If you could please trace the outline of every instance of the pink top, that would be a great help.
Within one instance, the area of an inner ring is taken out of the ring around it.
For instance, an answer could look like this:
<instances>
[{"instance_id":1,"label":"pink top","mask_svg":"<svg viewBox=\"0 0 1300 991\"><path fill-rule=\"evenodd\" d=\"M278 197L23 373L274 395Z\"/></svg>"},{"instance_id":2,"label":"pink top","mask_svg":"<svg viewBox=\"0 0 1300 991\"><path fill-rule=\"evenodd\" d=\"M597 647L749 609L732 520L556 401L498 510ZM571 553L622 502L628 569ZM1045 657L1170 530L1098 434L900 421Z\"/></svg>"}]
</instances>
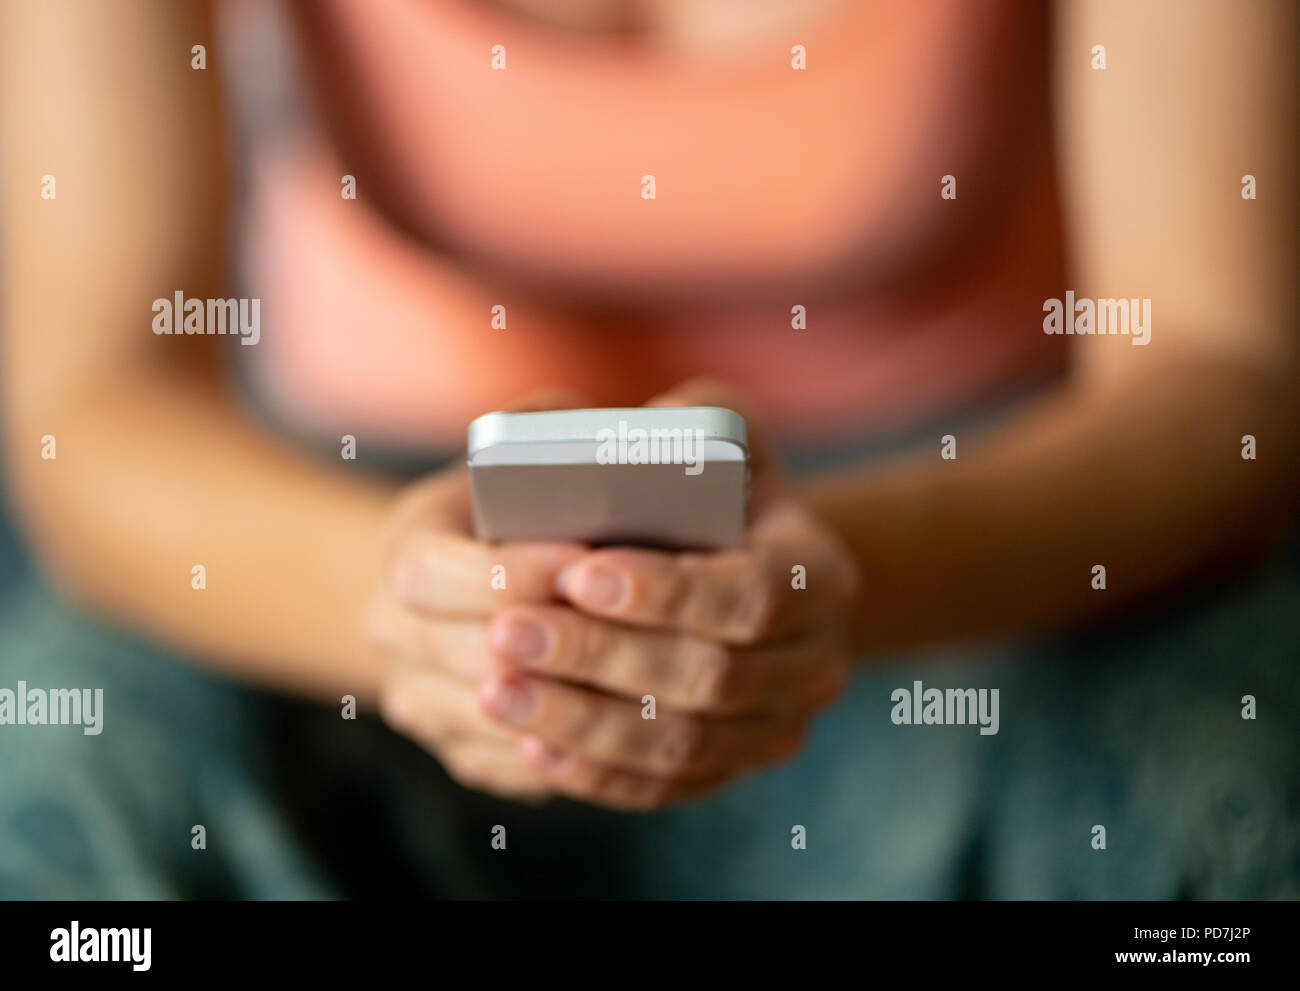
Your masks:
<instances>
[{"instance_id":1,"label":"pink top","mask_svg":"<svg viewBox=\"0 0 1300 991\"><path fill-rule=\"evenodd\" d=\"M722 377L749 393L779 441L870 435L1062 367L1061 341L1041 332L1041 303L1065 286L1049 137L1045 21L1040 5L962 0L878 0L797 19L778 36L703 56L648 50L611 37L568 33L471 0L318 0L297 9L319 104L330 124L257 140L242 247L249 292L264 299L256 373L292 417L315 428L426 448L462 444L467 421L541 385L571 385L602 405L633 405L682 379L703 374ZM357 200L339 196L344 173L357 176ZM957 199L940 198L942 176L956 176ZM807 330L791 329L795 305L807 308ZM493 329L491 308L506 306L507 329ZM795 44L806 47L807 69L791 68ZM644 175L655 176L656 199L642 198ZM496 45L505 46L506 70L491 68Z\"/></svg>"}]
</instances>

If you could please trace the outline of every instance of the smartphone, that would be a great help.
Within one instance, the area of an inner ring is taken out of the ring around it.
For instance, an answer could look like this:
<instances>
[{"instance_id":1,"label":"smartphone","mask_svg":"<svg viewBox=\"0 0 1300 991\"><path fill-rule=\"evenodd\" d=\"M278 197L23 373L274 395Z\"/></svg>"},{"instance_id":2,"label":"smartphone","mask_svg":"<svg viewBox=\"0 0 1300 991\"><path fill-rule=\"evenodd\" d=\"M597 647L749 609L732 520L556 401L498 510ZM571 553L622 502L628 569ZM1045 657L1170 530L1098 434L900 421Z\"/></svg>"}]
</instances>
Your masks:
<instances>
[{"instance_id":1,"label":"smartphone","mask_svg":"<svg viewBox=\"0 0 1300 991\"><path fill-rule=\"evenodd\" d=\"M558 410L535 412L491 412L469 424L467 450L476 537L490 541L575 541L590 544L631 544L674 549L716 549L738 545L744 537L749 490L749 462L745 419L731 410L715 407L667 407Z\"/></svg>"}]
</instances>

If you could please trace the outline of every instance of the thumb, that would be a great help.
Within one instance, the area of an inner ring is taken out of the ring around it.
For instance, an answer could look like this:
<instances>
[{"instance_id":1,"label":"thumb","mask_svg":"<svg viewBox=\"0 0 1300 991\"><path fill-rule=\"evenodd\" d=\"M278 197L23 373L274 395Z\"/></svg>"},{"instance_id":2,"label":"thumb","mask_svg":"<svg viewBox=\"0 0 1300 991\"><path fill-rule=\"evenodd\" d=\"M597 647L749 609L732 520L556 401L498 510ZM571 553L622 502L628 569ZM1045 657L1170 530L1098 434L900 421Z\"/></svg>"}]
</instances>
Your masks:
<instances>
[{"instance_id":1,"label":"thumb","mask_svg":"<svg viewBox=\"0 0 1300 991\"><path fill-rule=\"evenodd\" d=\"M508 412L533 412L568 409L590 408L591 404L589 398L569 389L560 387L546 387L531 391L505 405L502 409Z\"/></svg>"},{"instance_id":2,"label":"thumb","mask_svg":"<svg viewBox=\"0 0 1300 991\"><path fill-rule=\"evenodd\" d=\"M778 476L775 460L767 443L764 432L753 411L752 403L735 388L719 380L706 378L688 380L653 398L645 404L649 407L691 406L720 407L737 413L745 419L747 439L746 444L752 474L757 484L765 487Z\"/></svg>"}]
</instances>

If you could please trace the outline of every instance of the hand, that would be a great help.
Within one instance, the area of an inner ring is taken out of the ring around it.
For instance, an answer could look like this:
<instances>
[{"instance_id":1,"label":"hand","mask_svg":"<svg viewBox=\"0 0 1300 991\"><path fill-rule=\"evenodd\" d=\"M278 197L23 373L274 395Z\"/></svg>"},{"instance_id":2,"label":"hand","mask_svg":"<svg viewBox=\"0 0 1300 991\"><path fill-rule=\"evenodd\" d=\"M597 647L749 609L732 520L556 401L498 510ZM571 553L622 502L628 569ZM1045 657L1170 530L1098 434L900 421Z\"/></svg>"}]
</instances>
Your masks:
<instances>
[{"instance_id":1,"label":"hand","mask_svg":"<svg viewBox=\"0 0 1300 991\"><path fill-rule=\"evenodd\" d=\"M392 728L414 739L440 760L449 774L467 787L525 801L540 801L551 792L521 755L520 734L486 715L478 699L480 684L490 675L489 622L494 613L507 605L552 602L558 571L586 553L582 545L558 543L490 545L472 539L468 470L461 464L412 485L399 499L392 515L390 567L371 604L371 639L385 667L378 696L381 715ZM494 568L503 565L506 588L493 587ZM519 404L520 408L550 408L550 402Z\"/></svg>"},{"instance_id":2,"label":"hand","mask_svg":"<svg viewBox=\"0 0 1300 991\"><path fill-rule=\"evenodd\" d=\"M624 809L648 809L708 792L748 769L788 757L797 750L813 713L840 694L848 668L844 610L856 583L855 567L839 541L786 492L753 437L755 513L744 547L715 553L673 553L625 548L600 549L578 556L556 575L556 591L566 604L547 604L540 596L508 606L492 622L490 644L500 669L484 684L483 701L500 725L527 734L522 750L541 778L558 792L594 803ZM658 404L737 405L698 385L659 400ZM793 587L795 565L805 568L807 589ZM655 719L643 718L646 695L654 695Z\"/></svg>"}]
</instances>

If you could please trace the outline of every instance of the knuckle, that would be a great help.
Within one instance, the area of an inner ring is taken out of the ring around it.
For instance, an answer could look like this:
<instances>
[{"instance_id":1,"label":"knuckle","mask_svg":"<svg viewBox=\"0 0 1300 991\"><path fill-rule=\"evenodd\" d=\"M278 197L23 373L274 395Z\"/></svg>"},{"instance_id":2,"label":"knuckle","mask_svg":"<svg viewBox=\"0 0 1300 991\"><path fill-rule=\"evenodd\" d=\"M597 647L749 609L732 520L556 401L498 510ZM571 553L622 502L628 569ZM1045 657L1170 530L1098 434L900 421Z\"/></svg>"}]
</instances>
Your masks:
<instances>
[{"instance_id":1,"label":"knuckle","mask_svg":"<svg viewBox=\"0 0 1300 991\"><path fill-rule=\"evenodd\" d=\"M657 746L657 764L671 771L682 771L697 765L707 756L709 743L707 730L701 721L690 719L678 719L664 725L661 730L662 735Z\"/></svg>"},{"instance_id":2,"label":"knuckle","mask_svg":"<svg viewBox=\"0 0 1300 991\"><path fill-rule=\"evenodd\" d=\"M657 591L652 593L649 583L638 579L633 580L633 602L640 606L651 606L666 620L676 625L680 625L692 606L692 593L693 585L686 573L678 568L674 568L667 571L657 582L661 586Z\"/></svg>"},{"instance_id":3,"label":"knuckle","mask_svg":"<svg viewBox=\"0 0 1300 991\"><path fill-rule=\"evenodd\" d=\"M730 695L735 679L735 663L731 652L722 644L710 643L705 645L688 660L690 682L687 694L690 705L699 708L719 708L724 706Z\"/></svg>"},{"instance_id":4,"label":"knuckle","mask_svg":"<svg viewBox=\"0 0 1300 991\"><path fill-rule=\"evenodd\" d=\"M600 705L580 691L553 689L563 693L555 695L553 704L547 707L554 715L551 723L552 729L548 736L548 741L567 746L579 746L602 731Z\"/></svg>"},{"instance_id":5,"label":"knuckle","mask_svg":"<svg viewBox=\"0 0 1300 991\"><path fill-rule=\"evenodd\" d=\"M749 644L758 640L774 627L778 612L778 602L770 587L765 585L757 589L753 595L747 598L748 607L743 611L739 626L741 635Z\"/></svg>"},{"instance_id":6,"label":"knuckle","mask_svg":"<svg viewBox=\"0 0 1300 991\"><path fill-rule=\"evenodd\" d=\"M625 776L607 767L597 766L588 768L579 778L580 787L583 792L603 800L619 801L628 781Z\"/></svg>"},{"instance_id":7,"label":"knuckle","mask_svg":"<svg viewBox=\"0 0 1300 991\"><path fill-rule=\"evenodd\" d=\"M779 604L770 584L763 582L727 585L726 597L720 602L721 625L733 639L741 643L750 644L760 640L773 626L777 616Z\"/></svg>"},{"instance_id":8,"label":"knuckle","mask_svg":"<svg viewBox=\"0 0 1300 991\"><path fill-rule=\"evenodd\" d=\"M587 675L595 673L614 649L616 634L615 628L607 623L596 620L579 619L580 625L577 632L577 648L570 661L575 673Z\"/></svg>"}]
</instances>

